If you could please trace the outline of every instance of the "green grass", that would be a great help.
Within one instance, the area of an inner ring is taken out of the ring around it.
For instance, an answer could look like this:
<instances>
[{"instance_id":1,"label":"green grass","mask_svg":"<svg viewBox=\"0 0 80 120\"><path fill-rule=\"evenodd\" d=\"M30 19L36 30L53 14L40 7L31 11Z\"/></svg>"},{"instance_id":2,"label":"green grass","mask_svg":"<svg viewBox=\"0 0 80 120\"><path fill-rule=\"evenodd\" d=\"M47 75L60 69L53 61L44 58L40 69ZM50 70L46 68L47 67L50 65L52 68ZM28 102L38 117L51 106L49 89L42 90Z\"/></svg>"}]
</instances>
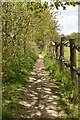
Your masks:
<instances>
[{"instance_id":1,"label":"green grass","mask_svg":"<svg viewBox=\"0 0 80 120\"><path fill-rule=\"evenodd\" d=\"M29 75L30 71L31 70L33 69L29 69L28 73L27 71L28 74L25 73L27 72L23 71L22 72L20 76L20 78L18 78L19 76L20 75L16 76L18 77L12 76L19 79L12 80L3 84L3 110L4 110L6 111L2 113L5 119L6 117L6 120L8 116L9 117L11 118L11 114L8 113L14 110L15 112L16 110L16 115L17 115L19 100L20 100L22 91L24 91L27 83L29 79ZM32 66L34 65L33 63Z\"/></svg>"},{"instance_id":2,"label":"green grass","mask_svg":"<svg viewBox=\"0 0 80 120\"><path fill-rule=\"evenodd\" d=\"M64 57L69 63L70 61L70 48L68 47L64 47ZM78 53L79 53L76 49L76 58L77 64L76 62L78 68L79 63L77 62L79 62L78 59Z\"/></svg>"},{"instance_id":3,"label":"green grass","mask_svg":"<svg viewBox=\"0 0 80 120\"><path fill-rule=\"evenodd\" d=\"M9 114L11 118L11 115L9 113L10 111L15 110L16 111L16 115L17 115L19 100L20 100L22 91L24 91L27 83L29 79L29 74L32 69L31 69L34 64L32 64L30 69L29 67L29 71L28 69L27 74L26 73L26 69L23 69L25 70L21 72L20 77L19 74L20 73L15 73L18 74L18 76L16 76L10 77L12 78L16 77L15 78L13 81L12 79L7 82L6 81L3 85L3 110L5 110L5 112L3 112L4 117L7 119L7 115L9 118Z\"/></svg>"},{"instance_id":4,"label":"green grass","mask_svg":"<svg viewBox=\"0 0 80 120\"><path fill-rule=\"evenodd\" d=\"M76 99L77 101L77 91L76 87L75 89L73 89L72 82L70 76L70 70L66 69L65 73L63 74L60 70L59 65L50 58L50 54L48 53L42 52L44 53L42 53L44 57L44 61L46 68L46 70L48 70L50 74L51 79L54 80L55 80L56 83L59 87L59 100L62 102L66 112L68 118L77 118L78 114L78 105Z\"/></svg>"},{"instance_id":5,"label":"green grass","mask_svg":"<svg viewBox=\"0 0 80 120\"><path fill-rule=\"evenodd\" d=\"M3 110L2 113L2 120L7 120L5 119L9 120L7 119L11 120L14 120L14 118L12 114L12 113L9 112L5 110Z\"/></svg>"},{"instance_id":6,"label":"green grass","mask_svg":"<svg viewBox=\"0 0 80 120\"><path fill-rule=\"evenodd\" d=\"M19 55L19 58L18 56L15 60L15 58L11 60L7 68L6 68L9 73L8 75L8 79L6 81L6 79L3 75L3 86L2 90L3 94L2 101L3 99L2 103L3 109L2 113L3 117L4 118L8 119L9 118L13 119L14 118L12 110L13 112L14 110L17 116L18 107L19 103L19 101L21 98L22 91L24 91L26 87L27 81L28 83L29 77L30 71L31 71L34 65L34 64L38 58L38 52L37 52L34 50L28 50L28 51L27 55L23 58L23 56ZM5 71L4 74L5 76Z\"/></svg>"},{"instance_id":7,"label":"green grass","mask_svg":"<svg viewBox=\"0 0 80 120\"><path fill-rule=\"evenodd\" d=\"M9 108L13 107L16 108L17 107L18 99L20 96L22 88L23 90L22 84L17 83L15 84L11 83L13 84L10 83L8 83L4 85L3 88L3 107L7 106Z\"/></svg>"}]
</instances>

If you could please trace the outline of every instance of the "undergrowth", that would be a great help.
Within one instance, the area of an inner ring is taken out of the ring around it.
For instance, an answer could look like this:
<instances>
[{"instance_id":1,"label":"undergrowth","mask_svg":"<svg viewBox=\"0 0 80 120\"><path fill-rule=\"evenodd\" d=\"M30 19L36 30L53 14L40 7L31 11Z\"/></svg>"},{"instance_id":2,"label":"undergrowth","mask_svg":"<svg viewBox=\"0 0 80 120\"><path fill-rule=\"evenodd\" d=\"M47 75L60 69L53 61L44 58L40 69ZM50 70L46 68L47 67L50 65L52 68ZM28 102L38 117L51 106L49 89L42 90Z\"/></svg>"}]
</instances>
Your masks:
<instances>
[{"instance_id":1,"label":"undergrowth","mask_svg":"<svg viewBox=\"0 0 80 120\"><path fill-rule=\"evenodd\" d=\"M69 69L65 69L65 71L63 74L60 70L59 64L55 62L55 61L51 59L50 54L45 52L42 52L42 54L44 58L44 62L46 69L47 70L49 71L51 79L55 81L54 82L59 86L59 99L62 103L65 109L65 111L67 115L66 117L69 118L78 118L78 111L77 96L78 92L77 88L73 88L72 83L70 76L70 71Z\"/></svg>"},{"instance_id":2,"label":"undergrowth","mask_svg":"<svg viewBox=\"0 0 80 120\"><path fill-rule=\"evenodd\" d=\"M29 79L29 74L32 69L35 62L38 58L38 52L37 52L38 50L35 44L33 42L31 46L30 44L30 46L27 50L27 52L25 56L23 56L22 52L17 54L17 57L13 58L15 59L11 58L10 59L10 60L7 65L6 67L8 68L5 69L3 66L3 99L2 97L3 101L2 103L3 107L2 114L3 119L7 118L5 119L11 118L12 120L14 112L12 111L16 111L16 115L17 114L18 108L18 104L21 97L21 92L24 90ZM6 69L8 71L5 71Z\"/></svg>"}]
</instances>

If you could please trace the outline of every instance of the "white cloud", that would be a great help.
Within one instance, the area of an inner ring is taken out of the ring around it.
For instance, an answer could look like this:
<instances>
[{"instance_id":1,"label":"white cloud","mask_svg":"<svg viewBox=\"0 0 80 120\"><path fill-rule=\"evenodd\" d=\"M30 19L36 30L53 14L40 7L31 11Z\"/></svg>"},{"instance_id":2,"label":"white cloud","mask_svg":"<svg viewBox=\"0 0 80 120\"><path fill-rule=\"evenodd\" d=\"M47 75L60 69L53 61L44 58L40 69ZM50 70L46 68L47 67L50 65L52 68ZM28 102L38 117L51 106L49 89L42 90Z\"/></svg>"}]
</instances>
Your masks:
<instances>
[{"instance_id":1,"label":"white cloud","mask_svg":"<svg viewBox=\"0 0 80 120\"><path fill-rule=\"evenodd\" d=\"M61 28L61 32L59 33L67 35L72 33L73 32L78 32L78 6L74 7L70 6L69 8L68 6L66 10L62 10L62 8L60 8L59 13L61 12L63 14L59 15L58 16L58 21L60 22L57 22L61 25L60 26L64 28Z\"/></svg>"},{"instance_id":2,"label":"white cloud","mask_svg":"<svg viewBox=\"0 0 80 120\"><path fill-rule=\"evenodd\" d=\"M78 17L71 15L73 16L68 16L64 17L59 21L60 25L62 25L63 26L62 31L64 34L70 34L72 32L77 32L78 30Z\"/></svg>"}]
</instances>

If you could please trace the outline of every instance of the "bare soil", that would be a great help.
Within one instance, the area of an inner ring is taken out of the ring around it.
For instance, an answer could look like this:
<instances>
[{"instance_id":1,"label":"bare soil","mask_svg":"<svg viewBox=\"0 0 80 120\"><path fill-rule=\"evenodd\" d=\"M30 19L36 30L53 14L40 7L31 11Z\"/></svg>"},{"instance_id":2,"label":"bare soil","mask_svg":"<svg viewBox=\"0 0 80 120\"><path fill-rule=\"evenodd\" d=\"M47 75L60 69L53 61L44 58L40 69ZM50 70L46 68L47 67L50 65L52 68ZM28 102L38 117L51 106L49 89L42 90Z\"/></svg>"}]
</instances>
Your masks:
<instances>
[{"instance_id":1,"label":"bare soil","mask_svg":"<svg viewBox=\"0 0 80 120\"><path fill-rule=\"evenodd\" d=\"M40 54L39 56L39 58L36 62L31 73L30 74L29 81L27 85L26 84L26 88L22 93L22 94L21 98L19 102L19 110L17 111L18 113L18 118L22 119L23 118L27 119L28 118L32 119L35 118L33 119L42 118L47 119L47 118L49 119L60 118L64 117L64 109L62 105L61 104L61 103L58 98L58 87L55 83L53 79L52 81L49 76L49 74L45 69L45 67L43 62L43 58Z\"/></svg>"}]
</instances>

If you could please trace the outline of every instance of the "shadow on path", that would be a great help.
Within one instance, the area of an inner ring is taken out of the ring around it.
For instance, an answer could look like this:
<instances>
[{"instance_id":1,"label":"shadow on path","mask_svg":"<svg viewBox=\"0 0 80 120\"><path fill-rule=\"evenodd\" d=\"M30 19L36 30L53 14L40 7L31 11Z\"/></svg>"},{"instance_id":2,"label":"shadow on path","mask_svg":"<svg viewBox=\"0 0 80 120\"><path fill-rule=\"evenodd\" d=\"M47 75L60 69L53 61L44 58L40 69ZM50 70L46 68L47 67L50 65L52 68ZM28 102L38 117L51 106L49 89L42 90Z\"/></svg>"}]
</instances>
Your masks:
<instances>
[{"instance_id":1,"label":"shadow on path","mask_svg":"<svg viewBox=\"0 0 80 120\"><path fill-rule=\"evenodd\" d=\"M49 74L45 69L43 62L43 58L40 54L39 57L39 58L35 64L33 69L30 75L29 81L27 85L25 90L22 93L22 99L20 99L19 104L19 109L18 113L21 119L22 118L50 118L48 119L58 118L56 117L60 118L64 116L64 111L59 100L58 99L58 95L57 97L58 91L58 86L51 81L49 75Z\"/></svg>"}]
</instances>

